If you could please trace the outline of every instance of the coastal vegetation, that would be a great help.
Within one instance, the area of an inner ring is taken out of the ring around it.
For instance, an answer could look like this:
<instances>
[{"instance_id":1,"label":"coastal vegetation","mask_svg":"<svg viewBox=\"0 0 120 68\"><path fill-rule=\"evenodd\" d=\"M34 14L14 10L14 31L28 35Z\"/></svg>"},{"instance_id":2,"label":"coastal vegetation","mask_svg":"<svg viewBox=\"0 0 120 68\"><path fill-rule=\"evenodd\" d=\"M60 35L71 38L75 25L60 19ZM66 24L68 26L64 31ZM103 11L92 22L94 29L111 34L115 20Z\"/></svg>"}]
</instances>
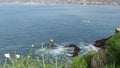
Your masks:
<instances>
[{"instance_id":1,"label":"coastal vegetation","mask_svg":"<svg viewBox=\"0 0 120 68\"><path fill-rule=\"evenodd\" d=\"M112 36L113 37L108 40L108 45L110 46L107 47L107 51L110 56L110 58L111 56L113 60L115 64L115 65L119 65L120 63L120 33L119 32L117 33L116 34Z\"/></svg>"},{"instance_id":2,"label":"coastal vegetation","mask_svg":"<svg viewBox=\"0 0 120 68\"><path fill-rule=\"evenodd\" d=\"M62 58L58 58L57 54L54 58L50 58L48 54L48 58L45 58L44 52L40 54L43 56L40 58L38 54L38 53L33 54L32 51L32 49L36 46L32 45L32 46L29 54L25 56L19 55L15 53L14 52L14 57L10 57L12 56L8 53L3 55L5 56L5 58L3 63L0 64L0 68L97 68L95 67L100 68L120 68L120 40L120 32L117 32L106 41L106 45L104 47L106 48L101 48L98 52L94 51L92 51L88 52L83 55L79 55L74 57L70 57L72 58L66 61L65 58L64 60L66 53L67 52L64 52L64 56ZM41 46L41 48L44 48L44 43L42 43ZM52 43L52 42L53 41L49 42Z\"/></svg>"}]
</instances>

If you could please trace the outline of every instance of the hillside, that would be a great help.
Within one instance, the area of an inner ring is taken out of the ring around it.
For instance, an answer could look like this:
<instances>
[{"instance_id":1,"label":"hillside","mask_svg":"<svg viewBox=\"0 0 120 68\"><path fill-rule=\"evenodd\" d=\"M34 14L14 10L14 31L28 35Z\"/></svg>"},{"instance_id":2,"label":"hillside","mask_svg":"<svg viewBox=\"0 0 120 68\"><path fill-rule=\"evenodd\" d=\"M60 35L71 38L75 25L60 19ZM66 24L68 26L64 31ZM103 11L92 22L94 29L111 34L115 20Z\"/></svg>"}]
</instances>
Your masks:
<instances>
[{"instance_id":1,"label":"hillside","mask_svg":"<svg viewBox=\"0 0 120 68\"><path fill-rule=\"evenodd\" d=\"M94 4L103 5L101 4L106 5L119 5L120 4L120 0L0 0L0 4L39 4L37 5L45 4L43 5L47 4L47 5L51 4L49 5L53 4L51 5L58 4L63 4L67 5L72 4L85 4L83 3L90 4ZM85 2L89 2L87 3ZM93 3L93 2L94 2L95 3Z\"/></svg>"},{"instance_id":2,"label":"hillside","mask_svg":"<svg viewBox=\"0 0 120 68\"><path fill-rule=\"evenodd\" d=\"M17 1L22 2L31 2L29 1L38 2L46 1L57 2L120 2L120 0L0 0L0 2L13 2Z\"/></svg>"}]
</instances>

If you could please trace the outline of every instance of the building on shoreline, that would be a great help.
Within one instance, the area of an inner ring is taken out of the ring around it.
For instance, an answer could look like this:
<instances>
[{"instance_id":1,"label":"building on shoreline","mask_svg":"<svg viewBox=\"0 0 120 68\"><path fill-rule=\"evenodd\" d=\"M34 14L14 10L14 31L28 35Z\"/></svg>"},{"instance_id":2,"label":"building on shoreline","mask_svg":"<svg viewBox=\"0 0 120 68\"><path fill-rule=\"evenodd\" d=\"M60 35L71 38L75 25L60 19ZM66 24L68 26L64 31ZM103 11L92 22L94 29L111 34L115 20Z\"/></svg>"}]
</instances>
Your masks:
<instances>
[{"instance_id":1,"label":"building on shoreline","mask_svg":"<svg viewBox=\"0 0 120 68\"><path fill-rule=\"evenodd\" d=\"M114 1L94 1L90 0L92 1L88 0L90 1L86 0L20 0L22 1L14 0L10 0L6 1L0 1L0 4L12 4L25 5L109 5L120 6L120 2Z\"/></svg>"}]
</instances>

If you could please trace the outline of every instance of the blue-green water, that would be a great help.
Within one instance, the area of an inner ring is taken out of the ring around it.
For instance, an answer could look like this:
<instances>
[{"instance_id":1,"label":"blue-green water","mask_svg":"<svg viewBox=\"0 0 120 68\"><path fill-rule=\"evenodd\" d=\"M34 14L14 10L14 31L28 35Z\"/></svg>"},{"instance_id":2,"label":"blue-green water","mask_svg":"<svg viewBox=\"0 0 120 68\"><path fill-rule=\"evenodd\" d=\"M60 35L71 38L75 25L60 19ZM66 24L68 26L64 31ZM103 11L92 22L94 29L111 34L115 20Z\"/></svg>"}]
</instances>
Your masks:
<instances>
[{"instance_id":1,"label":"blue-green water","mask_svg":"<svg viewBox=\"0 0 120 68\"><path fill-rule=\"evenodd\" d=\"M33 43L36 47L37 46L35 50L39 50L39 45L42 41L47 42L52 38L58 46L61 46L72 43L77 44L77 46L81 47L88 46L88 45L93 43L95 40L108 37L114 34L114 29L118 26L120 25L120 7L116 6L32 6L10 5L0 5L0 55L2 55L5 53L12 53L15 51L20 54L23 54L27 52Z\"/></svg>"}]
</instances>

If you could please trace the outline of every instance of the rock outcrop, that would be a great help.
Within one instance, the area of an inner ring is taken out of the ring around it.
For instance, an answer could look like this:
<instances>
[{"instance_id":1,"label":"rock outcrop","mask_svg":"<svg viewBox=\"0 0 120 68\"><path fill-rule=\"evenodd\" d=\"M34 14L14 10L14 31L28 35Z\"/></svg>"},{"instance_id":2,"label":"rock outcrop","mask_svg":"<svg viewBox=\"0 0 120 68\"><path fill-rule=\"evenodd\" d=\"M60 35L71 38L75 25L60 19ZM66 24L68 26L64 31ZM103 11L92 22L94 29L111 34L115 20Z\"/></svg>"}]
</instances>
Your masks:
<instances>
[{"instance_id":1,"label":"rock outcrop","mask_svg":"<svg viewBox=\"0 0 120 68\"><path fill-rule=\"evenodd\" d=\"M108 38L104 38L96 41L95 42L93 45L100 48L104 47L106 44L106 40L107 42Z\"/></svg>"},{"instance_id":2,"label":"rock outcrop","mask_svg":"<svg viewBox=\"0 0 120 68\"><path fill-rule=\"evenodd\" d=\"M98 51L98 55L97 53L93 58L91 63L92 67L93 68L104 68L104 66L106 63L106 57L104 56L106 56L107 42L108 41L110 37L109 38L105 38L95 41L94 46L98 47L99 48L101 49Z\"/></svg>"},{"instance_id":3,"label":"rock outcrop","mask_svg":"<svg viewBox=\"0 0 120 68\"><path fill-rule=\"evenodd\" d=\"M104 66L106 63L110 63L108 62L108 58L106 58L107 52L107 45L108 47L107 41L113 36L109 36L111 37L101 39L96 41L95 40L94 46L99 47L101 49L97 52L99 53L95 55L92 60L91 64L93 68L104 68ZM115 33L116 33L120 32L120 27L118 27L115 29ZM112 60L112 59L111 58L111 60Z\"/></svg>"},{"instance_id":4,"label":"rock outcrop","mask_svg":"<svg viewBox=\"0 0 120 68\"><path fill-rule=\"evenodd\" d=\"M74 49L73 53L71 54L73 54L72 57L77 56L79 52L81 49L74 44L70 44L70 45L67 46L69 47L73 47Z\"/></svg>"},{"instance_id":5,"label":"rock outcrop","mask_svg":"<svg viewBox=\"0 0 120 68\"><path fill-rule=\"evenodd\" d=\"M105 49L107 43L107 39L108 40L112 37L110 36L111 37L100 39L101 40L96 40L94 44L92 44L96 47L100 48Z\"/></svg>"},{"instance_id":6,"label":"rock outcrop","mask_svg":"<svg viewBox=\"0 0 120 68\"><path fill-rule=\"evenodd\" d=\"M116 28L115 30L116 34L118 32L120 32L120 26Z\"/></svg>"},{"instance_id":7,"label":"rock outcrop","mask_svg":"<svg viewBox=\"0 0 120 68\"><path fill-rule=\"evenodd\" d=\"M102 48L105 46L107 42L106 41L112 37L110 36L111 37L100 39L101 40L96 40L94 44L93 45L97 47ZM115 29L115 33L120 32L120 27L118 27Z\"/></svg>"}]
</instances>

